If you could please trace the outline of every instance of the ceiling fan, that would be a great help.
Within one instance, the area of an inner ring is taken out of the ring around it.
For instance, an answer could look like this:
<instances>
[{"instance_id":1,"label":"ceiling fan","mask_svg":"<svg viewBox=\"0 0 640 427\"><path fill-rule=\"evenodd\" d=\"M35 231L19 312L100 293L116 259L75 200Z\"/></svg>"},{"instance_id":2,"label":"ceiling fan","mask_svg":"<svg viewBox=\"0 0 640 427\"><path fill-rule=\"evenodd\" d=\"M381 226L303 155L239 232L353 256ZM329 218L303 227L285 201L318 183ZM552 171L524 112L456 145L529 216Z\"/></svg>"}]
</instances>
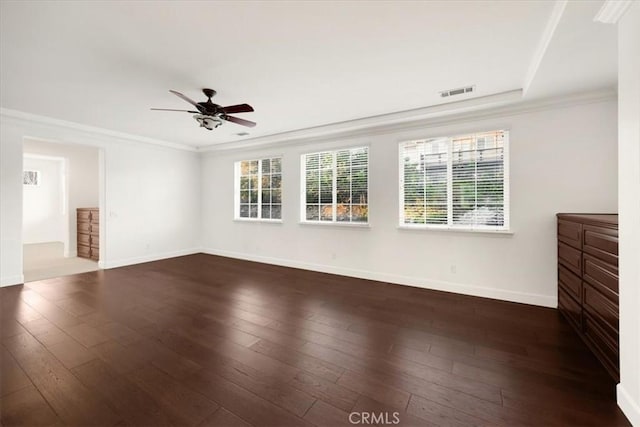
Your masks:
<instances>
[{"instance_id":1,"label":"ceiling fan","mask_svg":"<svg viewBox=\"0 0 640 427\"><path fill-rule=\"evenodd\" d=\"M257 123L232 116L228 114L249 112L253 112L254 108L247 104L241 104L224 107L212 102L211 99L216 94L216 90L206 88L202 90L204 94L208 99L204 102L196 102L183 94L174 90L170 90L170 92L194 106L197 111L191 110L164 109L158 108L151 108L151 110L158 111L175 111L192 113L195 120L203 127L209 130L219 127L225 121L232 122L243 126L252 127L256 126Z\"/></svg>"}]
</instances>

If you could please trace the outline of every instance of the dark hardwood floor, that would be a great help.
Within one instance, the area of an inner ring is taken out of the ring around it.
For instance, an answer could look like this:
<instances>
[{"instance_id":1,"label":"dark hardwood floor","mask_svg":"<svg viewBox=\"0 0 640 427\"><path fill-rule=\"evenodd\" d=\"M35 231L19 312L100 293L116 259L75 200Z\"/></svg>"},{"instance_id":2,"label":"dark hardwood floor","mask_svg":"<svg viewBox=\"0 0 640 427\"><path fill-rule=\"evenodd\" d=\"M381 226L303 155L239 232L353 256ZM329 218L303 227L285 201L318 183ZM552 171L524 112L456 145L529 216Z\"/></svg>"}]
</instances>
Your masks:
<instances>
[{"instance_id":1,"label":"dark hardwood floor","mask_svg":"<svg viewBox=\"0 0 640 427\"><path fill-rule=\"evenodd\" d=\"M195 255L122 268L64 277L1 289L2 353L1 357L0 416L2 426L69 425L201 426L294 425L341 426L356 422L392 423L398 419L401 425L504 425L508 426L629 425L616 405L613 381L555 310L202 255Z\"/></svg>"}]
</instances>

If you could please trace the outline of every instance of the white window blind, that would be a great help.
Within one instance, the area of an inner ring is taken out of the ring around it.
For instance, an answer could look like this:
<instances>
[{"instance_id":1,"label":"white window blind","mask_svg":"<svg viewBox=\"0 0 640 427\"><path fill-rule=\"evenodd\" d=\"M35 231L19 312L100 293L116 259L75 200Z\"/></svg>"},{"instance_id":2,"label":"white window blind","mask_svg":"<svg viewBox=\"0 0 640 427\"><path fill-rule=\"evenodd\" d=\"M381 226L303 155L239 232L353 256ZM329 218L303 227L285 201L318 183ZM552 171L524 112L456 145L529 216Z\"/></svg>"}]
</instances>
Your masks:
<instances>
[{"instance_id":1,"label":"white window blind","mask_svg":"<svg viewBox=\"0 0 640 427\"><path fill-rule=\"evenodd\" d=\"M508 230L509 225L508 170L508 132L503 130L453 137L435 138L400 143L400 225L423 227L482 230Z\"/></svg>"},{"instance_id":2,"label":"white window blind","mask_svg":"<svg viewBox=\"0 0 640 427\"><path fill-rule=\"evenodd\" d=\"M236 200L235 207L235 219L247 219L280 220L282 207L282 181L281 158L276 157L263 159L240 161L235 163Z\"/></svg>"},{"instance_id":3,"label":"white window blind","mask_svg":"<svg viewBox=\"0 0 640 427\"><path fill-rule=\"evenodd\" d=\"M306 154L302 156L302 183L301 188L303 189L301 215L302 221L315 222L368 223L368 146L348 149Z\"/></svg>"}]
</instances>

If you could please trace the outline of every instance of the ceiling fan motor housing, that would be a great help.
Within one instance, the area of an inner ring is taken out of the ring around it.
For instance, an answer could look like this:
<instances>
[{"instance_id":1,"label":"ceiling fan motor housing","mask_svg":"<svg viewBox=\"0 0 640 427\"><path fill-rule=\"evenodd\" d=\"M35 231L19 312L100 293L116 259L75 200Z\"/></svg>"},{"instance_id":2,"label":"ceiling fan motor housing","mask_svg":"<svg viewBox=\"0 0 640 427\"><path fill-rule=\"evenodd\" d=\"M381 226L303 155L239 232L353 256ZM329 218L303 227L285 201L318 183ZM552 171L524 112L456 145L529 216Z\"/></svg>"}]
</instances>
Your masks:
<instances>
[{"instance_id":1,"label":"ceiling fan motor housing","mask_svg":"<svg viewBox=\"0 0 640 427\"><path fill-rule=\"evenodd\" d=\"M207 88L203 89L203 92L209 99L216 95L217 92L215 90Z\"/></svg>"}]
</instances>

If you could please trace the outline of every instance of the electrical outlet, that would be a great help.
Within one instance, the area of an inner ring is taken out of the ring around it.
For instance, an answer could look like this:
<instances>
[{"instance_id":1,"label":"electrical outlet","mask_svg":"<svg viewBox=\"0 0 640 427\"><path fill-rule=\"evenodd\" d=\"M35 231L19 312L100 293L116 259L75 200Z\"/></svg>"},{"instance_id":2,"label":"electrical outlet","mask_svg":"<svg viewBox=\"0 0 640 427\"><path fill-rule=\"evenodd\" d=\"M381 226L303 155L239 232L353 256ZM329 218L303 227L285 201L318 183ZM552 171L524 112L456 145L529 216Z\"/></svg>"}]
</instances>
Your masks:
<instances>
[{"instance_id":1,"label":"electrical outlet","mask_svg":"<svg viewBox=\"0 0 640 427\"><path fill-rule=\"evenodd\" d=\"M457 266L454 264L453 263L450 267L451 274L452 273L454 274L457 273Z\"/></svg>"}]
</instances>

